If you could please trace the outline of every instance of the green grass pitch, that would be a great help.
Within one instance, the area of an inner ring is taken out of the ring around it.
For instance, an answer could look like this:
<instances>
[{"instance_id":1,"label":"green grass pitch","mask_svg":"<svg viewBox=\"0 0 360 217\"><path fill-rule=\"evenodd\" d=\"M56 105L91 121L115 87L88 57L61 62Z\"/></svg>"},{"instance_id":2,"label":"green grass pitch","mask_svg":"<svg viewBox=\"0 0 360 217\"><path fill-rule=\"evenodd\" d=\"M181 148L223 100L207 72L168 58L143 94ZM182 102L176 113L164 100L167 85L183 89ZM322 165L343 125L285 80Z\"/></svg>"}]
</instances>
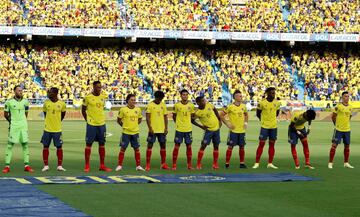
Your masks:
<instances>
[{"instance_id":1,"label":"green grass pitch","mask_svg":"<svg viewBox=\"0 0 360 217\"><path fill-rule=\"evenodd\" d=\"M228 131L224 125L221 131L222 139L219 162L221 167L216 173L261 173L290 172L320 178L318 181L302 182L277 182L182 184L139 184L43 185L38 188L55 196L70 205L92 216L182 216L268 216L322 216L326 217L333 216L360 216L360 187L359 183L360 173L360 135L357 131L360 127L360 122L352 122L352 140L350 162L356 169L343 169L343 144L338 147L334 163L334 170L328 170L327 163L333 129L332 123L326 122L314 122L309 138L311 162L317 168L311 171L303 168L299 171L295 170L287 138L287 122L279 123L279 131L274 164L280 167L278 171L266 169L267 149L264 149L260 169L254 170L249 167L253 165L258 142L259 122L251 121L247 133L246 160L249 169L239 169L238 147L234 149L229 170L224 168L227 135ZM56 171L56 154L54 146L50 152L50 171L46 173L41 173L42 163L42 147L39 143L43 129L43 122L29 121L31 164L36 171L31 176L50 176L54 175L75 176L86 175L83 171L85 123L80 121L67 121L63 123L64 154L64 166L68 171L61 173ZM214 172L211 168L212 160L212 147L208 147L204 155L202 171L187 171L186 166L185 146L181 147L178 160L178 171L164 171L159 169L159 147L156 143L153 150L152 170L146 174L196 174ZM116 167L119 148L118 146L121 130L115 121L108 121L106 130L113 135L107 138L107 165L112 168ZM21 145L15 145L11 169L11 173L2 176L25 176L30 175L23 172ZM135 169L133 149L128 148L125 158L123 171L107 173L106 175L127 174L139 174ZM3 121L0 124L0 156L3 164L7 137L7 123ZM170 121L167 147L167 162L171 167L174 131L174 124ZM94 144L91 159L91 175L105 175L97 170L99 163L97 145ZM193 138L193 163L195 164L202 133L200 129L194 127ZM141 127L141 143L142 165L144 166L145 158L147 127L144 121ZM298 154L303 167L303 159L302 146L298 145Z\"/></svg>"}]
</instances>

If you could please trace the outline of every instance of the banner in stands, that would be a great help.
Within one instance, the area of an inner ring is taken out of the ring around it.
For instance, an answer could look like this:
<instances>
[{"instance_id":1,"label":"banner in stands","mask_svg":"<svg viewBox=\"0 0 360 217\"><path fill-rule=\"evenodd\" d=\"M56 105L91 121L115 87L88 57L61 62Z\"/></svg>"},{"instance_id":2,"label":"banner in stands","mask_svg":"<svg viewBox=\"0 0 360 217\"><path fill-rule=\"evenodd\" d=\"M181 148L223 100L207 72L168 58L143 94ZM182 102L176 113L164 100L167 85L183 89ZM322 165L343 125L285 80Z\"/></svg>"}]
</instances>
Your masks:
<instances>
[{"instance_id":1,"label":"banner in stands","mask_svg":"<svg viewBox=\"0 0 360 217\"><path fill-rule=\"evenodd\" d=\"M127 29L123 30L115 29L78 28L47 27L38 27L18 26L14 27L6 26L0 26L0 35L36 35L59 36L74 36L97 37L129 37L152 38L164 38L187 39L206 39L229 40L248 40L252 41L256 40L273 41L319 41L342 42L360 42L360 34L319 34L297 33L278 33L256 32L251 32L209 31L192 31L170 30L147 30Z\"/></svg>"}]
</instances>

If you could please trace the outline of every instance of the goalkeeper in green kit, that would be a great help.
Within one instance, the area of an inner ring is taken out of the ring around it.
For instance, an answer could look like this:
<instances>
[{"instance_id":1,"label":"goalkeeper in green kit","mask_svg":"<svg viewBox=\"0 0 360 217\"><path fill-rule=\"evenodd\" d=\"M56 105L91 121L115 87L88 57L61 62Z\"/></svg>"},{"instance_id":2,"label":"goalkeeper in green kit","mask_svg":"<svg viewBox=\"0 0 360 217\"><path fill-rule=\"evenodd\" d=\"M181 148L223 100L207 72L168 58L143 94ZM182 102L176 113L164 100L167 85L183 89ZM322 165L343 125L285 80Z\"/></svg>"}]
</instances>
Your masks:
<instances>
[{"instance_id":1,"label":"goalkeeper in green kit","mask_svg":"<svg viewBox=\"0 0 360 217\"><path fill-rule=\"evenodd\" d=\"M15 96L12 98L7 100L5 104L4 112L4 116L10 125L9 130L8 140L8 144L6 149L6 153L5 162L6 165L2 172L6 173L10 172L10 164L12 156L12 149L15 143L22 145L24 162L25 166L24 171L33 172L33 169L29 165L29 158L28 135L28 130L27 117L29 108L29 104L28 100L23 98L22 89L20 86L15 86L14 90Z\"/></svg>"}]
</instances>

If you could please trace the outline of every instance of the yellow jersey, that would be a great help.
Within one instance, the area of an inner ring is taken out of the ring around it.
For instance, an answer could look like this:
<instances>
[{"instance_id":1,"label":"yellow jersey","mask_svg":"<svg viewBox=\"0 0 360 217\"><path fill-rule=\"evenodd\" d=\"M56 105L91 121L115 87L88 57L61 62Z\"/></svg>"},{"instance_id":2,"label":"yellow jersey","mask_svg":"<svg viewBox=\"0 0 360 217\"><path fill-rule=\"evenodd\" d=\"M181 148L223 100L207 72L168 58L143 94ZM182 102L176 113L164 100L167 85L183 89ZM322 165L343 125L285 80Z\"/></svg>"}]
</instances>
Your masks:
<instances>
[{"instance_id":1,"label":"yellow jersey","mask_svg":"<svg viewBox=\"0 0 360 217\"><path fill-rule=\"evenodd\" d=\"M153 129L154 133L164 133L165 129L165 125L164 116L167 115L167 111L166 106L164 102L159 103L161 104L156 104L155 102L151 102L147 107L146 109L146 113L149 114L150 114L151 128Z\"/></svg>"},{"instance_id":2,"label":"yellow jersey","mask_svg":"<svg viewBox=\"0 0 360 217\"><path fill-rule=\"evenodd\" d=\"M60 132L62 131L61 114L66 111L66 105L64 101L59 100L56 102L52 102L51 100L47 99L44 103L43 108L43 112L46 112L45 123L45 131L53 133Z\"/></svg>"},{"instance_id":3,"label":"yellow jersey","mask_svg":"<svg viewBox=\"0 0 360 217\"><path fill-rule=\"evenodd\" d=\"M277 128L277 117L276 114L278 109L279 111L281 103L277 100L274 99L272 102L267 101L267 99L264 99L260 101L257 107L257 109L261 110L261 127L267 129L273 129Z\"/></svg>"},{"instance_id":4,"label":"yellow jersey","mask_svg":"<svg viewBox=\"0 0 360 217\"><path fill-rule=\"evenodd\" d=\"M121 119L123 124L122 126L123 130L123 133L130 135L134 135L139 133L139 128L138 119L141 118L142 118L142 113L140 108L136 107L131 109L132 108L127 107L124 107L119 110L118 117L119 118Z\"/></svg>"},{"instance_id":5,"label":"yellow jersey","mask_svg":"<svg viewBox=\"0 0 360 217\"><path fill-rule=\"evenodd\" d=\"M245 113L247 113L247 110L245 105L243 104L241 104L238 106L234 104L230 104L229 106L225 108L224 112L228 115L230 123L236 128L230 131L234 133L245 133L244 122L245 124Z\"/></svg>"},{"instance_id":6,"label":"yellow jersey","mask_svg":"<svg viewBox=\"0 0 360 217\"><path fill-rule=\"evenodd\" d=\"M105 102L108 96L104 94L100 94L99 96L96 96L91 93L85 97L83 101L83 105L87 107L86 111L87 113L87 122L89 125L96 126L100 126L105 125L105 117L104 108Z\"/></svg>"},{"instance_id":7,"label":"yellow jersey","mask_svg":"<svg viewBox=\"0 0 360 217\"><path fill-rule=\"evenodd\" d=\"M208 127L208 130L211 131L216 131L220 128L220 124L218 119L213 110L215 107L210 103L206 103L205 108L201 110L202 109L198 109L195 113L195 115L205 127Z\"/></svg>"},{"instance_id":8,"label":"yellow jersey","mask_svg":"<svg viewBox=\"0 0 360 217\"><path fill-rule=\"evenodd\" d=\"M303 116L304 112L302 110L301 112L297 111L299 112L294 112L291 119L291 123L294 123L295 124L295 128L298 130L302 130L305 126L305 124L307 121Z\"/></svg>"},{"instance_id":9,"label":"yellow jersey","mask_svg":"<svg viewBox=\"0 0 360 217\"><path fill-rule=\"evenodd\" d=\"M346 106L341 103L342 104L338 104L335 108L334 113L337 114L335 125L336 126L336 130L343 132L348 132L351 130L350 127L350 120L352 112L352 106L350 105Z\"/></svg>"},{"instance_id":10,"label":"yellow jersey","mask_svg":"<svg viewBox=\"0 0 360 217\"><path fill-rule=\"evenodd\" d=\"M184 105L183 103L179 102L175 104L174 108L174 112L176 115L176 131L183 132L190 132L192 131L191 116L191 115L195 113L195 109L194 104L193 104L189 102L188 103Z\"/></svg>"}]
</instances>

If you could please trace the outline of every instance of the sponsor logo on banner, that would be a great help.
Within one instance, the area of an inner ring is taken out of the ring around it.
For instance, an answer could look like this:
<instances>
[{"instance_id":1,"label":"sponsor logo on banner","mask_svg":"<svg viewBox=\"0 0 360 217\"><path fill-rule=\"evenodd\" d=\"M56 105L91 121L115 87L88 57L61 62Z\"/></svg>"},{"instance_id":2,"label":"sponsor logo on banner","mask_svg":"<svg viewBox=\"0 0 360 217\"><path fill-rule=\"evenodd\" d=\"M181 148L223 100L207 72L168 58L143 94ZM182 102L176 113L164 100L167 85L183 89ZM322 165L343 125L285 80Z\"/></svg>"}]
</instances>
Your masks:
<instances>
[{"instance_id":1,"label":"sponsor logo on banner","mask_svg":"<svg viewBox=\"0 0 360 217\"><path fill-rule=\"evenodd\" d=\"M312 34L311 37L311 41L329 41L329 35L327 34Z\"/></svg>"},{"instance_id":2,"label":"sponsor logo on banner","mask_svg":"<svg viewBox=\"0 0 360 217\"><path fill-rule=\"evenodd\" d=\"M111 29L90 29L86 28L88 29L84 29L84 36L95 37L114 37L115 33L115 30Z\"/></svg>"},{"instance_id":3,"label":"sponsor logo on banner","mask_svg":"<svg viewBox=\"0 0 360 217\"><path fill-rule=\"evenodd\" d=\"M115 33L115 37L133 37L134 35L134 30L116 30Z\"/></svg>"},{"instance_id":4,"label":"sponsor logo on banner","mask_svg":"<svg viewBox=\"0 0 360 217\"><path fill-rule=\"evenodd\" d=\"M262 33L252 32L235 32L231 33L231 39L234 40L261 40L261 37Z\"/></svg>"},{"instance_id":5,"label":"sponsor logo on banner","mask_svg":"<svg viewBox=\"0 0 360 217\"><path fill-rule=\"evenodd\" d=\"M359 35L355 34L331 34L330 37L330 41L335 42L357 42L358 40Z\"/></svg>"},{"instance_id":6,"label":"sponsor logo on banner","mask_svg":"<svg viewBox=\"0 0 360 217\"><path fill-rule=\"evenodd\" d=\"M188 39L212 39L213 37L213 32L205 31L184 31L183 34L183 38Z\"/></svg>"},{"instance_id":7,"label":"sponsor logo on banner","mask_svg":"<svg viewBox=\"0 0 360 217\"><path fill-rule=\"evenodd\" d=\"M135 37L142 38L164 38L164 31L162 30L135 30Z\"/></svg>"},{"instance_id":8,"label":"sponsor logo on banner","mask_svg":"<svg viewBox=\"0 0 360 217\"><path fill-rule=\"evenodd\" d=\"M63 36L64 34L64 28L48 27L33 27L33 35L42 35L59 36Z\"/></svg>"},{"instance_id":9,"label":"sponsor logo on banner","mask_svg":"<svg viewBox=\"0 0 360 217\"><path fill-rule=\"evenodd\" d=\"M66 28L64 31L64 35L67 36L83 36L83 34L82 29L76 28Z\"/></svg>"},{"instance_id":10,"label":"sponsor logo on banner","mask_svg":"<svg viewBox=\"0 0 360 217\"><path fill-rule=\"evenodd\" d=\"M1 26L0 29L0 35L11 35L12 33L13 27L3 26Z\"/></svg>"},{"instance_id":11,"label":"sponsor logo on banner","mask_svg":"<svg viewBox=\"0 0 360 217\"><path fill-rule=\"evenodd\" d=\"M27 34L31 35L33 30L33 28L31 27L14 27L14 34L21 35L29 35Z\"/></svg>"},{"instance_id":12,"label":"sponsor logo on banner","mask_svg":"<svg viewBox=\"0 0 360 217\"><path fill-rule=\"evenodd\" d=\"M281 40L284 41L310 41L310 34L302 33L282 33L281 36Z\"/></svg>"},{"instance_id":13,"label":"sponsor logo on banner","mask_svg":"<svg viewBox=\"0 0 360 217\"><path fill-rule=\"evenodd\" d=\"M279 33L263 33L262 35L262 39L268 41L281 41L281 34Z\"/></svg>"},{"instance_id":14,"label":"sponsor logo on banner","mask_svg":"<svg viewBox=\"0 0 360 217\"><path fill-rule=\"evenodd\" d=\"M231 36L231 33L229 32L214 32L214 38L218 40L229 40Z\"/></svg>"},{"instance_id":15,"label":"sponsor logo on banner","mask_svg":"<svg viewBox=\"0 0 360 217\"><path fill-rule=\"evenodd\" d=\"M165 30L164 33L164 38L172 38L176 39L179 38L183 38L183 31L166 30Z\"/></svg>"}]
</instances>

